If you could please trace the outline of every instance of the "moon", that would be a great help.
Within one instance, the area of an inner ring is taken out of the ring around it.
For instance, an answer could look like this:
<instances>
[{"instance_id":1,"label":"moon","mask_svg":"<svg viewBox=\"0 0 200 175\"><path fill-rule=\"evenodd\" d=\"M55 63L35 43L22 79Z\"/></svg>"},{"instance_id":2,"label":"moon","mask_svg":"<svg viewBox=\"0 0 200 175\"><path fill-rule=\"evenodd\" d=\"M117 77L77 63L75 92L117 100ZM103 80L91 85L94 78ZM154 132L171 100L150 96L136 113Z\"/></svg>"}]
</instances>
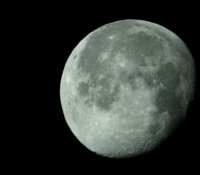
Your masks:
<instances>
[{"instance_id":1,"label":"moon","mask_svg":"<svg viewBox=\"0 0 200 175\"><path fill-rule=\"evenodd\" d=\"M60 98L62 108L66 122L74 135L86 148L99 155L111 158L121 158L134 157L148 152L154 149L171 135L182 121L186 118L189 104L194 97L196 79L194 60L186 44L174 33L162 26L148 21L138 20L122 20L107 24L93 31L80 41L71 53L64 67L60 84Z\"/></svg>"}]
</instances>

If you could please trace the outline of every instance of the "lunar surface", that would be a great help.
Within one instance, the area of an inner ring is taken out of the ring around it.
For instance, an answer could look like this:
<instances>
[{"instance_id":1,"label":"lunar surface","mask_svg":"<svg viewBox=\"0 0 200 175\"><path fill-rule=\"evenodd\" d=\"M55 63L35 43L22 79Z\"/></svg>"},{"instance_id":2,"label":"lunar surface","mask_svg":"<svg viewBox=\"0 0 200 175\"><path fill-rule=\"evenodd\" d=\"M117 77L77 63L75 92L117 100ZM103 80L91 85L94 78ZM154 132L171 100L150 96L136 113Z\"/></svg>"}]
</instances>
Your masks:
<instances>
[{"instance_id":1,"label":"lunar surface","mask_svg":"<svg viewBox=\"0 0 200 175\"><path fill-rule=\"evenodd\" d=\"M195 65L191 54L185 43L175 34L164 27L154 23L141 20L123 20L107 24L90 33L78 43L70 55L65 65L61 79L60 90L60 96L62 109L67 123L72 132L75 136L85 147L99 155L112 158L122 158L138 156L154 149L174 132L181 121L185 119L190 101L194 98L195 84Z\"/></svg>"}]
</instances>

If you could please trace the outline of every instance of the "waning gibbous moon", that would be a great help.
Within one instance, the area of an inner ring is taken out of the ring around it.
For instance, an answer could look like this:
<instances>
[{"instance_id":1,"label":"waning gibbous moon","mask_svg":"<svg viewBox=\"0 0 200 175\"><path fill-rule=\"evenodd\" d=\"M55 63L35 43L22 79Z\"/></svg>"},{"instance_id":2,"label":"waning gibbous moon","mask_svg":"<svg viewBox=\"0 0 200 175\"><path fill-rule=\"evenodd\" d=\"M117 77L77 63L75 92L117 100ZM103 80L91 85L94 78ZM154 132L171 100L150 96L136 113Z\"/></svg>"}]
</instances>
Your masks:
<instances>
[{"instance_id":1,"label":"waning gibbous moon","mask_svg":"<svg viewBox=\"0 0 200 175\"><path fill-rule=\"evenodd\" d=\"M95 30L82 39L74 49L70 55L65 65L61 79L60 88L60 96L62 109L67 123L72 132L75 136L85 147L99 155L112 158L120 158L133 157L150 151L154 149L174 132L181 121L185 119L190 101L194 98L195 86L195 65L191 54L185 43L175 34L164 27L151 22L140 20L123 20L107 24Z\"/></svg>"}]
</instances>

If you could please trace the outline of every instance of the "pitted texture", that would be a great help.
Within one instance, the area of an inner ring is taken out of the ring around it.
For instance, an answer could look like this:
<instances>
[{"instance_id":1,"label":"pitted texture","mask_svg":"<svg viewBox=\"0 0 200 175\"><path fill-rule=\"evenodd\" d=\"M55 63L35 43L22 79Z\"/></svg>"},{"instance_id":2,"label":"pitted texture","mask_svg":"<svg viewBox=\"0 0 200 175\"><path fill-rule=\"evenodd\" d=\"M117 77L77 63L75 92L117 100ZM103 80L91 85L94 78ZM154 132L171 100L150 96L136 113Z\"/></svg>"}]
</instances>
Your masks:
<instances>
[{"instance_id":1,"label":"pitted texture","mask_svg":"<svg viewBox=\"0 0 200 175\"><path fill-rule=\"evenodd\" d=\"M160 143L177 127L179 122L185 117L187 106L193 97L194 91L194 64L190 52L180 38L165 28L155 24L138 20L126 20L105 25L91 33L79 43L70 56L64 70L61 82L61 102L66 120L72 131L79 140L82 143L89 149L101 155L109 157L120 157L135 156L150 150L156 147Z\"/></svg>"}]
</instances>

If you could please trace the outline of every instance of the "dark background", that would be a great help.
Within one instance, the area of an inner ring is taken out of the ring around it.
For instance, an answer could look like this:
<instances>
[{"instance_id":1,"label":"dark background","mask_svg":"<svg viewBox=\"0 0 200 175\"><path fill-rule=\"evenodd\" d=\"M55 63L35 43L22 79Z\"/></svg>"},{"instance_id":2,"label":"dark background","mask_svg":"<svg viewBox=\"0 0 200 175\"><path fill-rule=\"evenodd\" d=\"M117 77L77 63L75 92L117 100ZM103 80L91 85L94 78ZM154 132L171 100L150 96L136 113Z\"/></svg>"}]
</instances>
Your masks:
<instances>
[{"instance_id":1,"label":"dark background","mask_svg":"<svg viewBox=\"0 0 200 175\"><path fill-rule=\"evenodd\" d=\"M194 57L197 68L197 74L199 78L199 55L197 53L199 42L199 34L198 25L199 17L194 3L191 7L187 4L183 4L176 7L172 4L155 4L154 8L150 8L148 4L139 5L133 4L118 4L118 8L113 5L109 6L96 1L95 4L82 5L78 4L49 4L34 6L30 14L24 19L30 8L26 9L27 13L21 13L22 19L23 29L26 34L25 39L25 46L30 40L32 45L28 45L29 53L33 58L24 60L26 64L31 65L30 68L26 68L30 74L31 80L29 88L32 88L33 103L31 107L36 124L34 127L31 145L28 157L35 161L35 168L41 167L45 171L49 171L57 174L71 172L76 173L98 173L102 170L105 174L108 169L113 174L121 170L122 174L128 171L132 173L145 171L149 173L156 172L164 173L168 170L171 174L175 171L179 173L190 170L189 174L193 174L197 169L199 154L199 113L198 109L199 95L198 91L191 107L188 112L188 117L174 134L161 146L157 149L146 155L137 157L132 159L120 160L111 159L99 156L85 148L73 135L65 121L61 106L59 92L61 76L67 59L77 44L88 34L94 30L108 23L126 19L139 19L148 21L162 25L176 34L185 42Z\"/></svg>"}]
</instances>

